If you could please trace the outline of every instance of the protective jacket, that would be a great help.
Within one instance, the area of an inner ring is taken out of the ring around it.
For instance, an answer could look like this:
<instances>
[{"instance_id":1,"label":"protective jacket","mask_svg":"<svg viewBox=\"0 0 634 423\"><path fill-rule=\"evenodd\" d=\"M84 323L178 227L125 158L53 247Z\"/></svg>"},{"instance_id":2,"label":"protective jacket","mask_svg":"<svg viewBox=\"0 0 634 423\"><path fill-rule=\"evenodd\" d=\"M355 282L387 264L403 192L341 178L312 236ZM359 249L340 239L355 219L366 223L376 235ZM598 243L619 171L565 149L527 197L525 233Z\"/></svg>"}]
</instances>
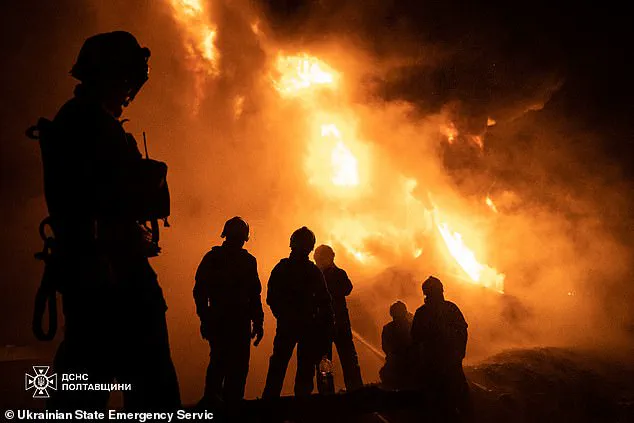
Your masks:
<instances>
[{"instance_id":1,"label":"protective jacket","mask_svg":"<svg viewBox=\"0 0 634 423\"><path fill-rule=\"evenodd\" d=\"M267 294L267 303L278 320L278 324L289 324L299 327L306 327L316 324L320 324L329 331L334 323L334 316L331 296L326 285L323 274L317 266L307 258L295 257L292 253L289 258L282 259L274 268L269 279Z\"/></svg>"},{"instance_id":2,"label":"protective jacket","mask_svg":"<svg viewBox=\"0 0 634 423\"><path fill-rule=\"evenodd\" d=\"M456 304L446 300L425 304L416 310L411 329L412 341L420 346L424 360L429 366L437 366L446 364L460 364L465 355L467 342L467 324L462 313Z\"/></svg>"},{"instance_id":3,"label":"protective jacket","mask_svg":"<svg viewBox=\"0 0 634 423\"><path fill-rule=\"evenodd\" d=\"M232 246L225 241L222 246L215 246L205 255L196 272L196 281L194 289L194 296L197 313L201 320L205 320L212 324L231 325L233 321L252 322L254 326L262 326L264 317L260 296L261 292L261 283L258 276L256 259L245 249Z\"/></svg>"},{"instance_id":4,"label":"protective jacket","mask_svg":"<svg viewBox=\"0 0 634 423\"><path fill-rule=\"evenodd\" d=\"M277 320L277 325L273 348L273 353L270 359L265 388L263 394L264 398L278 398L281 392L288 363L297 345L297 370L294 389L296 396L307 396L312 392L316 366L331 346L334 329L334 315L330 296L322 272L307 256L291 252L290 257L281 260L274 268L268 283L267 302Z\"/></svg>"},{"instance_id":5,"label":"protective jacket","mask_svg":"<svg viewBox=\"0 0 634 423\"><path fill-rule=\"evenodd\" d=\"M353 340L352 329L347 306L346 297L352 292L353 286L346 272L334 264L322 270L332 300L335 318L335 331L333 339L334 343L337 348L338 355L341 362L346 389L350 391L361 388L363 384L358 357ZM327 355L332 361L332 344L331 344Z\"/></svg>"},{"instance_id":6,"label":"protective jacket","mask_svg":"<svg viewBox=\"0 0 634 423\"><path fill-rule=\"evenodd\" d=\"M322 271L327 285L328 290L332 298L332 304L335 317L336 328L346 328L350 326L350 320L345 296L346 297L352 292L353 286L346 272L335 265L332 265Z\"/></svg>"},{"instance_id":7,"label":"protective jacket","mask_svg":"<svg viewBox=\"0 0 634 423\"><path fill-rule=\"evenodd\" d=\"M227 401L238 401L243 399L249 367L251 331L262 328L264 318L260 296L261 292L261 284L258 276L256 258L239 246L226 241L220 246L215 246L203 258L196 273L196 281L194 289L194 297L197 313L201 321L201 332L210 345L210 361L207 369L204 399L209 405L220 399Z\"/></svg>"},{"instance_id":8,"label":"protective jacket","mask_svg":"<svg viewBox=\"0 0 634 423\"><path fill-rule=\"evenodd\" d=\"M62 107L54 119L46 136L44 176L45 195L58 250L57 267L57 287L62 294L66 328L64 338L55 358L56 371L63 373L88 373L92 381L105 383L116 379L123 383L130 383L134 388L123 396L127 408L162 407L177 407L181 403L176 375L171 359L165 318L166 304L155 273L148 262L146 233L139 224L139 208L146 189L152 190L165 182L166 166L158 161L155 168L148 170L132 136L126 133L120 121L105 110L95 95L79 84L73 98ZM69 408L106 407L108 393L88 393L76 396L59 392L51 401L52 407Z\"/></svg>"}]
</instances>

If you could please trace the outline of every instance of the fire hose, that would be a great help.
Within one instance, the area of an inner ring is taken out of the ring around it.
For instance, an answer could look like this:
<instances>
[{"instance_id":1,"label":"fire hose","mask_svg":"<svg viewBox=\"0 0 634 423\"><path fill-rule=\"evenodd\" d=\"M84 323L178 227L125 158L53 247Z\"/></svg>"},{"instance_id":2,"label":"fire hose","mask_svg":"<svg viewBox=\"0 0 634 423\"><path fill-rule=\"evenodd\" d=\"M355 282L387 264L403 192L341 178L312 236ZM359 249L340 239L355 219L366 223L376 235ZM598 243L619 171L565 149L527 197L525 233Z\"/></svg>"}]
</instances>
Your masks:
<instances>
[{"instance_id":1,"label":"fire hose","mask_svg":"<svg viewBox=\"0 0 634 423\"><path fill-rule=\"evenodd\" d=\"M354 338L367 348L376 356L381 360L385 360L386 357L385 354L360 335L360 334L353 330L352 329L352 334Z\"/></svg>"}]
</instances>

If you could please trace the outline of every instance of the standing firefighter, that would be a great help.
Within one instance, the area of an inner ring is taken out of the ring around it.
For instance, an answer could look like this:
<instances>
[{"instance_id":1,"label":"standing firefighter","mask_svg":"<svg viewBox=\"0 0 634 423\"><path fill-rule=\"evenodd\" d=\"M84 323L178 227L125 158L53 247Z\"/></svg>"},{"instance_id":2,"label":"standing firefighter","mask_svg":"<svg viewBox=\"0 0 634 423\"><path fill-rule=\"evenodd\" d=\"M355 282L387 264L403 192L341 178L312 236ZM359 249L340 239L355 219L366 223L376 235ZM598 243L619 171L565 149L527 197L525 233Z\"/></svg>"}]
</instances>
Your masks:
<instances>
[{"instance_id":1,"label":"standing firefighter","mask_svg":"<svg viewBox=\"0 0 634 423\"><path fill-rule=\"evenodd\" d=\"M313 250L316 240L314 234L305 226L293 232L290 241L291 252L289 258L282 259L273 269L268 283L267 302L277 320L277 328L264 391L263 398L275 398L280 396L288 364L294 349L297 344L297 369L294 390L296 396L309 396L312 392L316 366L327 352L332 340L332 334L334 327L334 318L331 299L322 273L316 265L309 260L309 253Z\"/></svg>"},{"instance_id":2,"label":"standing firefighter","mask_svg":"<svg viewBox=\"0 0 634 423\"><path fill-rule=\"evenodd\" d=\"M49 221L55 235L53 252L46 261L45 277L47 288L61 292L65 319L65 335L54 360L55 372L63 374L85 374L91 384L110 384L114 379L132 389L124 392L124 406L129 409L150 409L178 407L180 403L178 384L170 353L165 314L167 308L162 291L147 258L158 254L158 218L169 216L169 199L166 182L167 167L164 163L143 159L132 136L124 131L120 118L123 110L134 98L148 78L149 50L140 46L134 36L126 32L119 31L95 35L86 40L70 73L81 83L75 87L74 97L63 106L52 122L42 119L27 134L39 139L43 158L45 195L50 216ZM83 409L106 408L109 391L77 390L57 390L48 406L58 409ZM152 221L153 233L143 225L146 221Z\"/></svg>"},{"instance_id":3,"label":"standing firefighter","mask_svg":"<svg viewBox=\"0 0 634 423\"><path fill-rule=\"evenodd\" d=\"M422 368L426 391L430 396L436 400L431 402L438 405L438 411L450 419L466 416L469 411L469 391L468 384L463 371L462 362L465 356L467 341L467 324L463 315L457 305L444 299L444 291L442 282L431 275L422 285L422 290L425 297L423 305L417 309L412 324L411 333L413 343L418 347L421 354Z\"/></svg>"},{"instance_id":4,"label":"standing firefighter","mask_svg":"<svg viewBox=\"0 0 634 423\"><path fill-rule=\"evenodd\" d=\"M386 356L386 363L380 370L379 374L383 385L390 389L410 389L415 387L418 367L417 354L412 346L411 331L413 316L407 309L407 305L399 300L390 306L390 314L393 320L384 326L382 332L382 348Z\"/></svg>"},{"instance_id":5,"label":"standing firefighter","mask_svg":"<svg viewBox=\"0 0 634 423\"><path fill-rule=\"evenodd\" d=\"M234 217L226 222L221 237L226 239L222 245L213 247L204 257L197 270L195 287L193 292L198 316L201 322L201 334L210 344L210 362L207 370L205 391L203 401L208 404L217 404L221 401L234 402L243 399L249 366L251 338L255 338L254 346L259 344L263 336L263 311L260 297L261 291L261 284L258 276L256 259L243 246L249 238L249 226L241 217Z\"/></svg>"},{"instance_id":6,"label":"standing firefighter","mask_svg":"<svg viewBox=\"0 0 634 423\"><path fill-rule=\"evenodd\" d=\"M336 345L338 355L341 361L346 389L350 391L361 388L363 385L358 358L353 339L349 315L345 297L352 292L353 286L345 271L334 264L335 253L331 247L326 245L321 245L315 249L314 258L317 265L323 273L332 301L335 318L334 344ZM332 361L332 342L328 350L328 358Z\"/></svg>"}]
</instances>

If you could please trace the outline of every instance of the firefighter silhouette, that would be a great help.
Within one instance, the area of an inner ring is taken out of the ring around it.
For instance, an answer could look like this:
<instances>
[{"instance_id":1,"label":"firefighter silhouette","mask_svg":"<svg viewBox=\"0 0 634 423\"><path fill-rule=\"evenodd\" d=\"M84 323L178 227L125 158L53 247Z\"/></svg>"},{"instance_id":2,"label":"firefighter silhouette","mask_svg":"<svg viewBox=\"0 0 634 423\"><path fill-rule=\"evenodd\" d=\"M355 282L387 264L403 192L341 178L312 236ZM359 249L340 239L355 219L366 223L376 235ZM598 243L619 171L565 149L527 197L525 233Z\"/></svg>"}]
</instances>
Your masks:
<instances>
[{"instance_id":1,"label":"firefighter silhouette","mask_svg":"<svg viewBox=\"0 0 634 423\"><path fill-rule=\"evenodd\" d=\"M282 259L273 269L268 283L267 302L278 323L264 391L263 398L274 398L280 396L289 360L297 345L297 369L293 393L300 398L312 394L314 384L315 368L326 353L332 341L334 326L334 316L331 299L322 272L309 258L309 253L313 250L316 240L314 234L304 226L293 233L290 240L291 253L288 258Z\"/></svg>"},{"instance_id":2,"label":"firefighter silhouette","mask_svg":"<svg viewBox=\"0 0 634 423\"><path fill-rule=\"evenodd\" d=\"M411 335L411 330L413 315L408 311L405 303L398 301L390 306L390 313L392 320L383 327L381 339L382 339L382 348L386 356L386 363L381 369L379 373L383 386L390 389L408 389L415 388L417 383L418 365L419 358L413 345Z\"/></svg>"},{"instance_id":3,"label":"firefighter silhouette","mask_svg":"<svg viewBox=\"0 0 634 423\"><path fill-rule=\"evenodd\" d=\"M196 272L196 283L193 291L197 313L200 319L202 337L208 341L210 346L210 361L207 369L204 402L208 404L239 401L243 398L249 366L251 338L255 338L254 346L258 346L263 336L263 311L260 297L261 291L261 284L258 276L256 259L243 247L249 238L249 226L241 217L235 217L226 221L221 237L226 238L221 246L215 246L205 255Z\"/></svg>"},{"instance_id":4,"label":"firefighter silhouette","mask_svg":"<svg viewBox=\"0 0 634 423\"><path fill-rule=\"evenodd\" d=\"M352 292L353 286L346 272L334 263L335 254L332 248L326 245L321 245L315 249L314 256L315 262L324 275L328 290L331 295L335 319L334 341L342 367L346 389L350 391L361 388L363 384L357 354L353 340L351 325L346 301L346 297ZM327 353L328 359L332 361L332 342Z\"/></svg>"},{"instance_id":5,"label":"firefighter silhouette","mask_svg":"<svg viewBox=\"0 0 634 423\"><path fill-rule=\"evenodd\" d=\"M470 413L469 390L467 381L463 371L462 362L465 356L468 335L467 330L467 324L463 315L457 305L444 299L444 288L442 282L435 277L431 276L421 284L425 298L423 305L416 310L412 324L411 333L413 343L419 349L421 360L423 386L431 402L437 405L436 410L450 419L464 417Z\"/></svg>"},{"instance_id":6,"label":"firefighter silhouette","mask_svg":"<svg viewBox=\"0 0 634 423\"><path fill-rule=\"evenodd\" d=\"M124 392L124 406L129 409L152 409L177 407L181 404L178 384L171 358L165 316L166 304L155 273L147 260L158 252L155 240L141 224L147 215L139 211L154 209L147 194L166 188L166 164L143 159L132 136L125 131L119 118L124 109L135 97L148 78L149 49L141 47L133 35L127 32L118 31L94 35L86 40L70 73L79 81L72 98L62 106L52 122L40 118L37 128L43 153L45 196L50 216L48 221L55 235L55 251L44 273L62 295L66 332L53 361L56 373L88 374L89 383L108 383L114 380L131 386L132 390ZM59 391L54 392L48 407L68 410L106 408L109 391Z\"/></svg>"}]
</instances>

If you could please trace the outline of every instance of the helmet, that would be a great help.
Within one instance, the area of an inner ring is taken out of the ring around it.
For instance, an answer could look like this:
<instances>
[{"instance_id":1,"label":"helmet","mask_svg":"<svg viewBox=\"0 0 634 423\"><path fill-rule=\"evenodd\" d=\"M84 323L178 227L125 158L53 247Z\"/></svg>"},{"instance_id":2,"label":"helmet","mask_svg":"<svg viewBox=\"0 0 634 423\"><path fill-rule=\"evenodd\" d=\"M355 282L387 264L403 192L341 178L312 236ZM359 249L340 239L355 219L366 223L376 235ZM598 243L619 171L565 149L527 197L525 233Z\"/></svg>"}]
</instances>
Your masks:
<instances>
[{"instance_id":1,"label":"helmet","mask_svg":"<svg viewBox=\"0 0 634 423\"><path fill-rule=\"evenodd\" d=\"M442 293L444 290L442 282L437 278L433 276L430 276L423 282L422 286L422 290L424 294L431 293Z\"/></svg>"},{"instance_id":2,"label":"helmet","mask_svg":"<svg viewBox=\"0 0 634 423\"><path fill-rule=\"evenodd\" d=\"M106 82L120 82L126 84L129 89L128 99L124 105L129 105L148 78L149 69L147 62L150 56L150 49L140 46L134 35L124 31L114 31L116 32L103 33L92 36L85 41L80 51L76 61L70 72L72 76L83 83L94 84L100 84Z\"/></svg>"},{"instance_id":3,"label":"helmet","mask_svg":"<svg viewBox=\"0 0 634 423\"><path fill-rule=\"evenodd\" d=\"M314 233L311 230L304 226L293 233L290 239L290 246L291 250L302 250L310 252L314 247L316 240Z\"/></svg>"},{"instance_id":4,"label":"helmet","mask_svg":"<svg viewBox=\"0 0 634 423\"><path fill-rule=\"evenodd\" d=\"M334 260L335 255L334 251L330 246L326 245L319 245L315 250L314 254L316 257L318 256L326 258L330 261Z\"/></svg>"},{"instance_id":5,"label":"helmet","mask_svg":"<svg viewBox=\"0 0 634 423\"><path fill-rule=\"evenodd\" d=\"M245 242L249 240L249 226L245 220L238 216L235 216L227 221L224 226L221 236L222 238L239 240Z\"/></svg>"},{"instance_id":6,"label":"helmet","mask_svg":"<svg viewBox=\"0 0 634 423\"><path fill-rule=\"evenodd\" d=\"M401 301L396 302L390 306L390 316L394 319L401 318L399 317L404 317L407 313L407 309L406 304Z\"/></svg>"}]
</instances>

